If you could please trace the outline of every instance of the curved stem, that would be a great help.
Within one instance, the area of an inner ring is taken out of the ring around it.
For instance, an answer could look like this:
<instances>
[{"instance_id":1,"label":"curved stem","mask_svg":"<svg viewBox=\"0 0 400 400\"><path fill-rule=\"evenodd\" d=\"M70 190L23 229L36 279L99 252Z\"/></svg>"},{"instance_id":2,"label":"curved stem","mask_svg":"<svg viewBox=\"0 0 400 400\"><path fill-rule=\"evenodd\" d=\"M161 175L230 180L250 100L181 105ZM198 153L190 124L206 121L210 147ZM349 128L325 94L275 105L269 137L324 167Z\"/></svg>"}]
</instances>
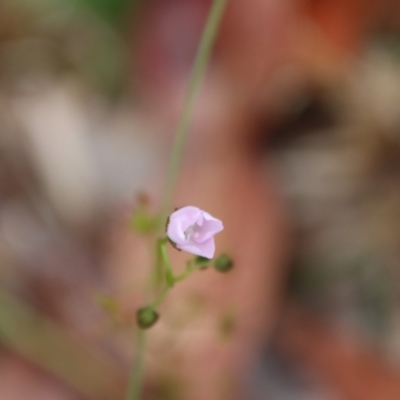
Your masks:
<instances>
[{"instance_id":1,"label":"curved stem","mask_svg":"<svg viewBox=\"0 0 400 400\"><path fill-rule=\"evenodd\" d=\"M167 247L167 240L165 239L161 241L160 242L160 249L162 257L163 262L166 270L166 274L165 274L167 286L171 287L173 286L175 282L173 273L172 266L169 259Z\"/></svg>"},{"instance_id":2,"label":"curved stem","mask_svg":"<svg viewBox=\"0 0 400 400\"><path fill-rule=\"evenodd\" d=\"M173 195L183 157L184 150L187 139L188 133L196 102L210 57L211 53L218 31L227 0L214 0L201 39L190 78L188 89L182 113L178 125L173 146L171 157L168 169L166 184L164 194L164 200L161 211L161 221L165 221L171 209Z\"/></svg>"},{"instance_id":3,"label":"curved stem","mask_svg":"<svg viewBox=\"0 0 400 400\"><path fill-rule=\"evenodd\" d=\"M180 282L184 280L189 276L190 276L192 272L197 268L194 267L197 267L193 264L193 260L188 260L186 268L183 273L174 277L174 282Z\"/></svg>"},{"instance_id":4,"label":"curved stem","mask_svg":"<svg viewBox=\"0 0 400 400\"><path fill-rule=\"evenodd\" d=\"M165 298L171 287L167 285L162 291L159 296L154 302L151 306L153 309L157 309L158 306L162 303Z\"/></svg>"}]
</instances>

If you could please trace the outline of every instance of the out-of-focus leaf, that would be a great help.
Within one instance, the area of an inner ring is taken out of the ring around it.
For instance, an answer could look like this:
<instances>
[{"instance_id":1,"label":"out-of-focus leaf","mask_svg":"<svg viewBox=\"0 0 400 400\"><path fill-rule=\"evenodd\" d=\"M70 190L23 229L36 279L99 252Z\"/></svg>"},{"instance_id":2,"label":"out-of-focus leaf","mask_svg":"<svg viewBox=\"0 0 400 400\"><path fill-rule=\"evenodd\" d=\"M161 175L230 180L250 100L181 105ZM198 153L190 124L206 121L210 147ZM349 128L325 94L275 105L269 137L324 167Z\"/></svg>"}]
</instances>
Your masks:
<instances>
[{"instance_id":1,"label":"out-of-focus leaf","mask_svg":"<svg viewBox=\"0 0 400 400\"><path fill-rule=\"evenodd\" d=\"M134 214L131 219L130 224L131 229L138 233L146 234L154 232L158 229L159 225L159 218L148 214L146 210L140 207Z\"/></svg>"},{"instance_id":2,"label":"out-of-focus leaf","mask_svg":"<svg viewBox=\"0 0 400 400\"><path fill-rule=\"evenodd\" d=\"M97 297L96 295L96 300L99 305L109 313L114 316L120 311L120 305L118 301L114 298L109 296L102 295L98 295Z\"/></svg>"},{"instance_id":3,"label":"out-of-focus leaf","mask_svg":"<svg viewBox=\"0 0 400 400\"><path fill-rule=\"evenodd\" d=\"M121 371L114 361L104 353L97 352L87 344L81 342L32 308L6 293L0 290L0 334L3 345L63 380L80 393L84 394L88 399L107 400L121 398L121 389L123 385L123 377L121 380Z\"/></svg>"},{"instance_id":4,"label":"out-of-focus leaf","mask_svg":"<svg viewBox=\"0 0 400 400\"><path fill-rule=\"evenodd\" d=\"M129 0L75 0L85 6L89 6L93 9L100 15L115 26L121 26L122 21L126 16L128 11L128 7L130 8L135 1Z\"/></svg>"}]
</instances>

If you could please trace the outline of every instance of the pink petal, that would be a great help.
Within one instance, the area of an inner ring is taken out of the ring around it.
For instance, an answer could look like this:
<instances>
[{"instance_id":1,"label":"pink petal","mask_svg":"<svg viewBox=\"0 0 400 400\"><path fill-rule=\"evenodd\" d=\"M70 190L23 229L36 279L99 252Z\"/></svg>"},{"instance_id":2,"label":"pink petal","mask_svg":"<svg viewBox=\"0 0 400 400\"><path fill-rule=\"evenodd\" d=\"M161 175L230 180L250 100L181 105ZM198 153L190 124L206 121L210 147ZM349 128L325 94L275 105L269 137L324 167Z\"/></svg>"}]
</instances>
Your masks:
<instances>
[{"instance_id":1,"label":"pink petal","mask_svg":"<svg viewBox=\"0 0 400 400\"><path fill-rule=\"evenodd\" d=\"M175 218L183 218L183 217L187 218L191 221L190 225L196 223L202 215L203 212L198 208L193 206L185 206L175 211L171 214L170 219Z\"/></svg>"},{"instance_id":2,"label":"pink petal","mask_svg":"<svg viewBox=\"0 0 400 400\"><path fill-rule=\"evenodd\" d=\"M169 223L167 229L167 235L174 243L178 244L186 242L184 231L190 226L196 223L199 218L202 218L202 214L201 210L196 207L188 206L180 209L172 213L169 218Z\"/></svg>"},{"instance_id":3,"label":"pink petal","mask_svg":"<svg viewBox=\"0 0 400 400\"><path fill-rule=\"evenodd\" d=\"M170 220L167 229L167 236L168 236L170 240L177 244L185 243L184 227L182 225L182 220L178 218L170 218Z\"/></svg>"},{"instance_id":4,"label":"pink petal","mask_svg":"<svg viewBox=\"0 0 400 400\"><path fill-rule=\"evenodd\" d=\"M223 225L221 221L216 219L212 219L214 220L205 220L203 225L199 233L199 236L195 239L197 243L201 243L209 239L224 229Z\"/></svg>"},{"instance_id":5,"label":"pink petal","mask_svg":"<svg viewBox=\"0 0 400 400\"><path fill-rule=\"evenodd\" d=\"M190 243L178 246L181 249L196 255L202 256L210 259L213 258L215 251L215 243L214 238L212 238L202 243L198 243L190 242Z\"/></svg>"}]
</instances>

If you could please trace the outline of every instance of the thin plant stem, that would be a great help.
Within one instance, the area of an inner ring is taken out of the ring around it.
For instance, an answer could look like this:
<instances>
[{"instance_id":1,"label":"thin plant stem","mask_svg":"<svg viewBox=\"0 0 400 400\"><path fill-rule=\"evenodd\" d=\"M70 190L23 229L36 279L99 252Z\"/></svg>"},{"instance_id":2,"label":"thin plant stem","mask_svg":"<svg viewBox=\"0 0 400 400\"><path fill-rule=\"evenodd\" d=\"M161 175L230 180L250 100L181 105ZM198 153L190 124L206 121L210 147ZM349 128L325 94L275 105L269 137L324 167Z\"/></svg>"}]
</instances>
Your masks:
<instances>
[{"instance_id":1,"label":"thin plant stem","mask_svg":"<svg viewBox=\"0 0 400 400\"><path fill-rule=\"evenodd\" d=\"M136 347L136 352L132 366L126 400L140 400L141 398L143 384L144 366L144 356L146 344L147 336L146 331L139 329L136 334L136 341L135 339Z\"/></svg>"},{"instance_id":2,"label":"thin plant stem","mask_svg":"<svg viewBox=\"0 0 400 400\"><path fill-rule=\"evenodd\" d=\"M160 238L156 240L156 243L154 247L155 249L155 260L153 270L153 275L152 284L155 289L157 289L161 286L164 281L165 276L164 272L163 263L163 257L161 249L162 242L166 239L164 238Z\"/></svg>"},{"instance_id":3,"label":"thin plant stem","mask_svg":"<svg viewBox=\"0 0 400 400\"><path fill-rule=\"evenodd\" d=\"M171 157L168 169L166 183L161 211L161 221L165 221L167 216L171 210L173 196L182 160L191 120L194 112L195 106L210 57L213 46L216 38L227 0L214 0L201 39L188 85L188 89L181 116L178 125L173 145Z\"/></svg>"},{"instance_id":4,"label":"thin plant stem","mask_svg":"<svg viewBox=\"0 0 400 400\"><path fill-rule=\"evenodd\" d=\"M192 259L188 261L185 269L184 272L179 275L175 276L174 277L174 282L176 283L184 280L196 269L196 265L194 265L193 259Z\"/></svg>"},{"instance_id":5,"label":"thin plant stem","mask_svg":"<svg viewBox=\"0 0 400 400\"><path fill-rule=\"evenodd\" d=\"M166 275L165 273L166 281L167 285L171 287L174 285L174 277L171 263L169 259L167 247L167 241L165 240L160 242L160 247L162 258L165 267Z\"/></svg>"},{"instance_id":6,"label":"thin plant stem","mask_svg":"<svg viewBox=\"0 0 400 400\"><path fill-rule=\"evenodd\" d=\"M154 310L155 309L162 303L170 289L171 289L171 286L167 285L162 291L159 296L154 302L151 306Z\"/></svg>"}]
</instances>

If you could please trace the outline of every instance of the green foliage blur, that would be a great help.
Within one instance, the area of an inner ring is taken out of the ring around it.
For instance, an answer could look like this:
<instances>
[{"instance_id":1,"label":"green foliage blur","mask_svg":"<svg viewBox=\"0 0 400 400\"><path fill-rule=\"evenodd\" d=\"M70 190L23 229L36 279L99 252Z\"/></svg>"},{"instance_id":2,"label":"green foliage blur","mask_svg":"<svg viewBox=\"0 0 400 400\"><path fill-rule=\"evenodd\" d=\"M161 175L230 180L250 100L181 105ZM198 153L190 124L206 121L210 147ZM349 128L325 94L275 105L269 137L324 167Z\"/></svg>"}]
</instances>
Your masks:
<instances>
[{"instance_id":1,"label":"green foliage blur","mask_svg":"<svg viewBox=\"0 0 400 400\"><path fill-rule=\"evenodd\" d=\"M128 7L132 7L133 3L137 3L137 0L75 0L84 7L89 6L105 19L113 25L117 27L121 27L124 23L124 19L127 15Z\"/></svg>"},{"instance_id":2,"label":"green foliage blur","mask_svg":"<svg viewBox=\"0 0 400 400\"><path fill-rule=\"evenodd\" d=\"M0 22L0 43L3 39L11 50L17 49L15 53L19 57L10 57L4 65L8 65L8 71L12 71L12 76L4 75L5 80L10 83L22 66L23 72L44 71L53 76L71 72L80 77L81 81L104 95L114 97L123 94L128 74L128 62L136 18L141 0L3 0L0 5L0 13L8 19ZM34 41L38 45L34 50L30 45L26 45L29 51L18 51L21 44ZM33 65L44 54L45 58Z\"/></svg>"}]
</instances>

